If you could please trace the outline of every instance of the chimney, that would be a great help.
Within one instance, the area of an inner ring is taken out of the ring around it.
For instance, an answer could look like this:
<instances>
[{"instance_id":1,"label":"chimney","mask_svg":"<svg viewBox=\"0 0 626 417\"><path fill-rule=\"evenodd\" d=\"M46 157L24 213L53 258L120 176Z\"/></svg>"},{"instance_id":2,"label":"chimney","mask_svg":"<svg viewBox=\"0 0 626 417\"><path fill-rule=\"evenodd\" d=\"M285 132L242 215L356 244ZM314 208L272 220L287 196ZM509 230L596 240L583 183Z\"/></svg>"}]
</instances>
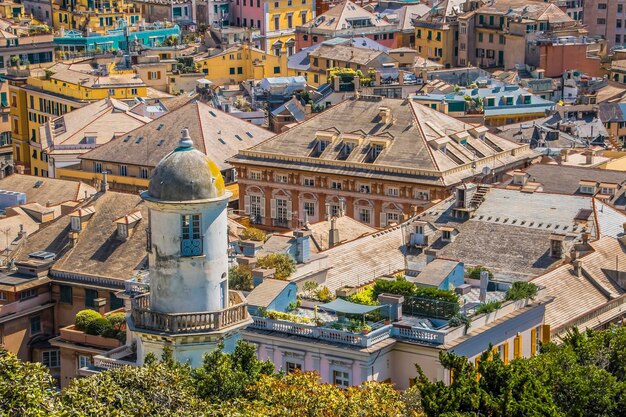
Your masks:
<instances>
[{"instance_id":1,"label":"chimney","mask_svg":"<svg viewBox=\"0 0 626 417\"><path fill-rule=\"evenodd\" d=\"M253 287L257 287L259 285L266 279L271 278L273 277L275 273L275 269L274 268L268 269L260 268L256 268L251 271L253 282Z\"/></svg>"},{"instance_id":2,"label":"chimney","mask_svg":"<svg viewBox=\"0 0 626 417\"><path fill-rule=\"evenodd\" d=\"M567 149L562 149L561 152L562 162L567 162L568 160L569 150Z\"/></svg>"},{"instance_id":3,"label":"chimney","mask_svg":"<svg viewBox=\"0 0 626 417\"><path fill-rule=\"evenodd\" d=\"M583 232L582 235L582 243L585 245L587 245L589 240L590 234L589 232Z\"/></svg>"},{"instance_id":4,"label":"chimney","mask_svg":"<svg viewBox=\"0 0 626 417\"><path fill-rule=\"evenodd\" d=\"M307 103L304 107L305 111L305 118L310 116L312 113L312 105Z\"/></svg>"},{"instance_id":5,"label":"chimney","mask_svg":"<svg viewBox=\"0 0 626 417\"><path fill-rule=\"evenodd\" d=\"M360 89L360 77L356 75L355 75L353 79L354 85L354 90L358 92Z\"/></svg>"},{"instance_id":6,"label":"chimney","mask_svg":"<svg viewBox=\"0 0 626 417\"><path fill-rule=\"evenodd\" d=\"M102 174L102 180L100 190L102 193L106 193L107 192L109 188L108 179L108 173L107 171L103 171Z\"/></svg>"},{"instance_id":7,"label":"chimney","mask_svg":"<svg viewBox=\"0 0 626 417\"><path fill-rule=\"evenodd\" d=\"M617 235L619 236L618 238L621 243L625 245L626 245L626 222L622 224L623 229L623 233L621 235Z\"/></svg>"},{"instance_id":8,"label":"chimney","mask_svg":"<svg viewBox=\"0 0 626 417\"><path fill-rule=\"evenodd\" d=\"M594 152L592 151L587 151L586 153L585 151L586 160L586 164L588 165L592 165L594 162Z\"/></svg>"},{"instance_id":9,"label":"chimney","mask_svg":"<svg viewBox=\"0 0 626 417\"><path fill-rule=\"evenodd\" d=\"M329 248L331 248L338 244L340 240L339 235L339 231L336 226L336 218L332 217L330 221L331 225L329 232Z\"/></svg>"},{"instance_id":10,"label":"chimney","mask_svg":"<svg viewBox=\"0 0 626 417\"><path fill-rule=\"evenodd\" d=\"M379 108L379 116L381 120L381 123L386 124L390 124L392 121L392 116L391 109L387 107L382 106L380 107Z\"/></svg>"},{"instance_id":11,"label":"chimney","mask_svg":"<svg viewBox=\"0 0 626 417\"><path fill-rule=\"evenodd\" d=\"M378 296L378 300L381 305L386 305L387 307L380 310L384 317L386 314L389 320L395 322L402 320L402 307L404 300L404 296L400 295L383 293Z\"/></svg>"},{"instance_id":12,"label":"chimney","mask_svg":"<svg viewBox=\"0 0 626 417\"><path fill-rule=\"evenodd\" d=\"M255 257L257 253L263 246L263 242L248 240L244 241L242 241L239 243L242 249L242 251L245 257Z\"/></svg>"},{"instance_id":13,"label":"chimney","mask_svg":"<svg viewBox=\"0 0 626 417\"><path fill-rule=\"evenodd\" d=\"M489 280L489 272L487 271L481 271L480 276L480 287L479 300L481 303L485 303L486 301L487 292Z\"/></svg>"},{"instance_id":14,"label":"chimney","mask_svg":"<svg viewBox=\"0 0 626 417\"><path fill-rule=\"evenodd\" d=\"M294 232L294 236L296 239L296 254L295 258L297 263L303 263L307 262L310 258L310 240L311 232L307 230L299 230Z\"/></svg>"},{"instance_id":15,"label":"chimney","mask_svg":"<svg viewBox=\"0 0 626 417\"><path fill-rule=\"evenodd\" d=\"M578 259L573 262L573 264L574 272L577 277L582 277L582 260Z\"/></svg>"}]
</instances>

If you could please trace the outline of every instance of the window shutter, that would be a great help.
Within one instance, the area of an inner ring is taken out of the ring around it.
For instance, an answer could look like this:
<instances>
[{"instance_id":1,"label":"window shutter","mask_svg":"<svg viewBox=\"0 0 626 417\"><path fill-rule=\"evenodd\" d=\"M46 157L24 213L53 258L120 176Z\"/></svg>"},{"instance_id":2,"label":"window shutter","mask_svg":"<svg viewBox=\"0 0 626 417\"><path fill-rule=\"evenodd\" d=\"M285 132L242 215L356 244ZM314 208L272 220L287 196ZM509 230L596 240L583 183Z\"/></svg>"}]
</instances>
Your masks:
<instances>
[{"instance_id":1,"label":"window shutter","mask_svg":"<svg viewBox=\"0 0 626 417\"><path fill-rule=\"evenodd\" d=\"M152 72L149 71L148 74L148 80L152 80Z\"/></svg>"},{"instance_id":2,"label":"window shutter","mask_svg":"<svg viewBox=\"0 0 626 417\"><path fill-rule=\"evenodd\" d=\"M522 345L522 340L521 335L517 335L514 339L514 358L516 359L521 357Z\"/></svg>"},{"instance_id":3,"label":"window shutter","mask_svg":"<svg viewBox=\"0 0 626 417\"><path fill-rule=\"evenodd\" d=\"M387 225L387 219L386 214L385 212L381 212L380 215L380 227L386 227Z\"/></svg>"},{"instance_id":4,"label":"window shutter","mask_svg":"<svg viewBox=\"0 0 626 417\"><path fill-rule=\"evenodd\" d=\"M542 336L541 340L543 344L548 343L551 341L550 334L551 330L550 329L550 325L543 325L542 328Z\"/></svg>"},{"instance_id":5,"label":"window shutter","mask_svg":"<svg viewBox=\"0 0 626 417\"><path fill-rule=\"evenodd\" d=\"M161 72L159 71L155 74L157 74L157 79L161 79Z\"/></svg>"},{"instance_id":6,"label":"window shutter","mask_svg":"<svg viewBox=\"0 0 626 417\"><path fill-rule=\"evenodd\" d=\"M261 197L261 207L260 211L261 217L265 218L265 211L266 201L265 197Z\"/></svg>"},{"instance_id":7,"label":"window shutter","mask_svg":"<svg viewBox=\"0 0 626 417\"><path fill-rule=\"evenodd\" d=\"M537 336L537 328L533 328L532 330L531 328L531 356L533 356L536 354Z\"/></svg>"},{"instance_id":8,"label":"window shutter","mask_svg":"<svg viewBox=\"0 0 626 417\"><path fill-rule=\"evenodd\" d=\"M270 200L271 206L271 213L270 217L273 219L277 218L276 217L276 199L272 199Z\"/></svg>"},{"instance_id":9,"label":"window shutter","mask_svg":"<svg viewBox=\"0 0 626 417\"><path fill-rule=\"evenodd\" d=\"M293 201L289 200L287 202L287 220L292 220L292 202Z\"/></svg>"},{"instance_id":10,"label":"window shutter","mask_svg":"<svg viewBox=\"0 0 626 417\"><path fill-rule=\"evenodd\" d=\"M504 354L504 358L503 360L505 364L508 364L509 362L509 343L510 342L506 341L503 346Z\"/></svg>"},{"instance_id":11,"label":"window shutter","mask_svg":"<svg viewBox=\"0 0 626 417\"><path fill-rule=\"evenodd\" d=\"M245 195L244 198L244 213L247 215L251 214L250 213L250 197L249 195Z\"/></svg>"}]
</instances>

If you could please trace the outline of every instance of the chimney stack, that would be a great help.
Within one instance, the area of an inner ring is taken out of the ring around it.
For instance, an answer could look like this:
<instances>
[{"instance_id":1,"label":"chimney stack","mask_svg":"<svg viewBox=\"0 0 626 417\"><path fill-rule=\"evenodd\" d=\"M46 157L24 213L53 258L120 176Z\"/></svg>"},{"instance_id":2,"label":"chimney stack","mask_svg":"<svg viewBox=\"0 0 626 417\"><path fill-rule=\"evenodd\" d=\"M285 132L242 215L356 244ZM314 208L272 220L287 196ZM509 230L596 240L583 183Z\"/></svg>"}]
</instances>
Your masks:
<instances>
[{"instance_id":1,"label":"chimney stack","mask_svg":"<svg viewBox=\"0 0 626 417\"><path fill-rule=\"evenodd\" d=\"M100 189L102 193L106 193L107 192L109 188L108 179L108 173L107 171L103 171L102 174L102 180Z\"/></svg>"},{"instance_id":2,"label":"chimney stack","mask_svg":"<svg viewBox=\"0 0 626 417\"><path fill-rule=\"evenodd\" d=\"M310 258L310 240L311 232L308 230L299 230L294 232L294 236L296 239L296 254L295 258L297 263L303 263L307 262Z\"/></svg>"},{"instance_id":3,"label":"chimney stack","mask_svg":"<svg viewBox=\"0 0 626 417\"><path fill-rule=\"evenodd\" d=\"M573 262L573 264L574 272L577 277L581 277L582 275L582 260L578 259Z\"/></svg>"},{"instance_id":4,"label":"chimney stack","mask_svg":"<svg viewBox=\"0 0 626 417\"><path fill-rule=\"evenodd\" d=\"M331 225L329 233L329 248L331 248L338 244L340 240L339 235L339 231L336 226L336 218L332 217L330 221Z\"/></svg>"},{"instance_id":5,"label":"chimney stack","mask_svg":"<svg viewBox=\"0 0 626 417\"><path fill-rule=\"evenodd\" d=\"M480 276L480 287L479 300L482 304L486 302L487 291L489 280L489 272L487 271L481 271Z\"/></svg>"}]
</instances>

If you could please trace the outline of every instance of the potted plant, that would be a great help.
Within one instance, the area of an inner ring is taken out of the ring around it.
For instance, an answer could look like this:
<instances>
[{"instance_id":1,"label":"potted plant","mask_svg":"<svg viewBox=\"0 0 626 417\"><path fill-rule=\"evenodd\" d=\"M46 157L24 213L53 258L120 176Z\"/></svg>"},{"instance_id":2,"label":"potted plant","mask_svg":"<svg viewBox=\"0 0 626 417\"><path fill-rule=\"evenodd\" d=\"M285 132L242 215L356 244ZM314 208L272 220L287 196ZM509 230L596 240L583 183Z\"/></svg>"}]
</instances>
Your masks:
<instances>
[{"instance_id":1,"label":"potted plant","mask_svg":"<svg viewBox=\"0 0 626 417\"><path fill-rule=\"evenodd\" d=\"M361 329L362 334L368 334L372 329L370 325L364 324Z\"/></svg>"},{"instance_id":2,"label":"potted plant","mask_svg":"<svg viewBox=\"0 0 626 417\"><path fill-rule=\"evenodd\" d=\"M323 323L323 320L319 318L316 318L315 321L316 326L318 327L322 327Z\"/></svg>"}]
</instances>

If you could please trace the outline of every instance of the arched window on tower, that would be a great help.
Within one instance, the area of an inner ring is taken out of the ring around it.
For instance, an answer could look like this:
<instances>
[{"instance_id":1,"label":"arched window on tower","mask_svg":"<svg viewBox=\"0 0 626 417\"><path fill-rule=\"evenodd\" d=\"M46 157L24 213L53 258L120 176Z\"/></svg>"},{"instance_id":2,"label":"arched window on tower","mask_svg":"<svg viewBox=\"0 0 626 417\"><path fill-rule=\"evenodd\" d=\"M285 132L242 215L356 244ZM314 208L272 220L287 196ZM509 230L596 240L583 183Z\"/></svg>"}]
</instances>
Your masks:
<instances>
[{"instance_id":1,"label":"arched window on tower","mask_svg":"<svg viewBox=\"0 0 626 417\"><path fill-rule=\"evenodd\" d=\"M182 228L181 233L181 256L186 257L198 256L202 255L203 247L202 249L201 222L200 214L195 214L191 215L187 214L188 215L182 215L181 224Z\"/></svg>"}]
</instances>

